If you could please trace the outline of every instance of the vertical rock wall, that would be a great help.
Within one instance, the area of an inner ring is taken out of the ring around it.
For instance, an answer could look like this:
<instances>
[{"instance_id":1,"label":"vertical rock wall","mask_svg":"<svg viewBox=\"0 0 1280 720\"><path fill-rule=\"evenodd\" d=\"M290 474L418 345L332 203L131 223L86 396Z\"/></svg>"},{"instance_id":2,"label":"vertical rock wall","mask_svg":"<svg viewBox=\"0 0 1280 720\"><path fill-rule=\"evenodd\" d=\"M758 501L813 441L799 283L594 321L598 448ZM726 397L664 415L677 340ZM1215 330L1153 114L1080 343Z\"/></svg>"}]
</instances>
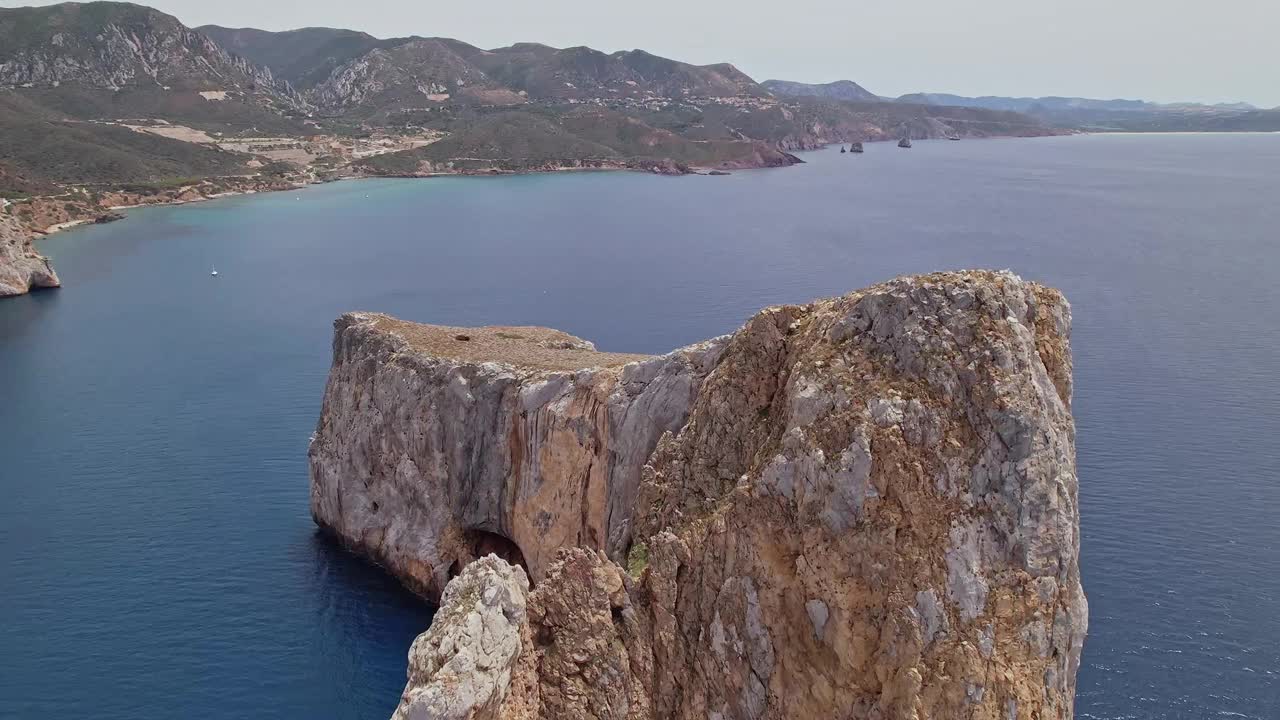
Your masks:
<instances>
[{"instance_id":1,"label":"vertical rock wall","mask_svg":"<svg viewBox=\"0 0 1280 720\"><path fill-rule=\"evenodd\" d=\"M839 299L764 311L732 338L718 367L707 379L684 432L659 447L637 505L637 538L645 539L650 565L634 595L648 623L656 668L650 683L654 717L705 718L830 717L879 718L1070 718L1087 615L1078 569L1079 529L1069 349L1070 308L1060 294L1005 273L964 273L901 279Z\"/></svg>"},{"instance_id":2,"label":"vertical rock wall","mask_svg":"<svg viewBox=\"0 0 1280 720\"><path fill-rule=\"evenodd\" d=\"M976 718L998 720L1070 718L1087 616L1078 570L1079 526L1071 405L1070 308L1059 293L1004 273L974 271L902 278L836 299L763 310L733 336L658 359L595 359L597 369L572 372L483 363L449 350L427 357L408 329L380 316L346 316L340 323L325 411L312 453L316 519L409 581L429 586L450 551L450 527L490 527L517 542L536 584L520 594L524 616L496 627L520 649L492 661L505 681L453 718ZM428 673L412 671L397 718L440 717L425 700L445 688ZM453 627L489 626L483 612L449 597L429 635L463 637ZM435 668L460 651L419 640L411 653L410 668ZM498 581L470 580L482 597ZM553 519L542 531L536 520L545 509Z\"/></svg>"},{"instance_id":3,"label":"vertical rock wall","mask_svg":"<svg viewBox=\"0 0 1280 720\"><path fill-rule=\"evenodd\" d=\"M539 580L556 547L583 546L622 556L630 542L630 514L643 467L663 433L681 429L703 376L712 367L721 343L715 340L659 357L599 353L583 340L541 328L446 328L416 325L373 314L347 314L336 322L333 366L326 389L321 418L310 449L313 516L318 524L422 593L437 597L450 577L475 558L491 551L525 565L534 582Z\"/></svg>"}]
</instances>

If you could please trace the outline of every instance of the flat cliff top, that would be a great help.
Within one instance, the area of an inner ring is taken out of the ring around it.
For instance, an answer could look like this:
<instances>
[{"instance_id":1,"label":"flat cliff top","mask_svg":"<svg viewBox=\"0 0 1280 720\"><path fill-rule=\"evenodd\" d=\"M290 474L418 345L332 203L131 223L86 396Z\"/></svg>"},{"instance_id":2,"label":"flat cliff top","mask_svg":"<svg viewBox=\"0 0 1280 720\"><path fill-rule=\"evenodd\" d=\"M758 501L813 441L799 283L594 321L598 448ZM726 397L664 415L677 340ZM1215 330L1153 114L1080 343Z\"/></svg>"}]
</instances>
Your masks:
<instances>
[{"instance_id":1,"label":"flat cliff top","mask_svg":"<svg viewBox=\"0 0 1280 720\"><path fill-rule=\"evenodd\" d=\"M650 358L650 355L600 352L589 342L558 330L533 326L494 326L470 328L423 324L406 321L384 315L371 314L373 329L401 338L415 350L431 356L475 363L494 362L535 370L552 371L574 371L589 368L614 367Z\"/></svg>"}]
</instances>

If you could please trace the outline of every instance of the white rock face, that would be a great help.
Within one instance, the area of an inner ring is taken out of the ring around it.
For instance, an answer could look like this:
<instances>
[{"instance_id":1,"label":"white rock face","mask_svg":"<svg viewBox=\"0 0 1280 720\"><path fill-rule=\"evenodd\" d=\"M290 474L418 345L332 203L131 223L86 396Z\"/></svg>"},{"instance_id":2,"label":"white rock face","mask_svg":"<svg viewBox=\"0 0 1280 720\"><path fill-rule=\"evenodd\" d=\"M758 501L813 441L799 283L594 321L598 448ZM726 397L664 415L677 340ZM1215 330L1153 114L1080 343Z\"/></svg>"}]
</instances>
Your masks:
<instances>
[{"instance_id":1,"label":"white rock face","mask_svg":"<svg viewBox=\"0 0 1280 720\"><path fill-rule=\"evenodd\" d=\"M321 419L310 449L313 515L317 523L357 551L382 564L412 588L434 597L467 562L492 550L526 567L535 581L541 577L554 549L578 545L620 557L630 543L630 518L642 468L662 435L680 431L703 377L713 365L723 341L710 341L658 357L603 354L581 339L541 328L441 328L403 323L379 314L347 314L336 322L333 365L326 390Z\"/></svg>"},{"instance_id":2,"label":"white rock face","mask_svg":"<svg viewBox=\"0 0 1280 720\"><path fill-rule=\"evenodd\" d=\"M415 640L409 652L408 684L392 720L467 720L490 717L506 698L514 665L522 649L521 629L525 622L528 580L523 570L491 555L473 562L447 588L442 598L442 605L430 629Z\"/></svg>"},{"instance_id":3,"label":"white rock face","mask_svg":"<svg viewBox=\"0 0 1280 720\"><path fill-rule=\"evenodd\" d=\"M25 294L34 288L60 287L60 281L47 259L37 253L16 218L0 215L0 297Z\"/></svg>"}]
</instances>

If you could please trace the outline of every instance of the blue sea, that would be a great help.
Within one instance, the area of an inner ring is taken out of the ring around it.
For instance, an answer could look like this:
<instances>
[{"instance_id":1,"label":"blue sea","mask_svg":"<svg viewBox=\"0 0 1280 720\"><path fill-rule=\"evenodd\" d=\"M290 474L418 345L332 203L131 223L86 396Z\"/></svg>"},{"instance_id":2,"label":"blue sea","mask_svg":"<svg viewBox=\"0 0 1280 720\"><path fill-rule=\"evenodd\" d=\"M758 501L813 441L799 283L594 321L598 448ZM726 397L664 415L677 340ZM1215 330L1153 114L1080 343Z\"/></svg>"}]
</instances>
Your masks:
<instances>
[{"instance_id":1,"label":"blue sea","mask_svg":"<svg viewBox=\"0 0 1280 720\"><path fill-rule=\"evenodd\" d=\"M306 453L328 369L332 319L347 310L377 310L428 323L550 325L593 340L606 350L659 352L731 330L761 306L838 294L901 274L967 267L1006 268L1061 288L1073 303L1083 574L1092 612L1076 704L1078 718L1278 718L1280 708L1280 135L1112 136L868 145L865 155L841 155L835 148L804 155L806 165L714 177L669 178L627 173L568 173L515 177L341 182L298 191L132 211L119 223L73 230L42 241L66 287L0 302L0 718L92 717L101 720L388 717L399 698L410 641L431 622L431 609L377 570L351 558L316 533L309 516Z\"/></svg>"}]
</instances>

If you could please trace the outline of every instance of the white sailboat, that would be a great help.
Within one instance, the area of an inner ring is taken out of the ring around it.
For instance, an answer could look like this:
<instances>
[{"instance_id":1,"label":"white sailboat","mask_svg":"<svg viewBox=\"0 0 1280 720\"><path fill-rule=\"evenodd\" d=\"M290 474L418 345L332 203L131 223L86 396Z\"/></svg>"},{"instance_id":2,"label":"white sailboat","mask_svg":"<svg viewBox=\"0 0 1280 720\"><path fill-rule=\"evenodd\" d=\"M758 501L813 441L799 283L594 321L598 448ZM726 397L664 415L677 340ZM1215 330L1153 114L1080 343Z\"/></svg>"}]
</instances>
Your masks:
<instances>
[{"instance_id":1,"label":"white sailboat","mask_svg":"<svg viewBox=\"0 0 1280 720\"><path fill-rule=\"evenodd\" d=\"M218 272L215 267L211 272L211 276L218 276Z\"/></svg>"}]
</instances>

